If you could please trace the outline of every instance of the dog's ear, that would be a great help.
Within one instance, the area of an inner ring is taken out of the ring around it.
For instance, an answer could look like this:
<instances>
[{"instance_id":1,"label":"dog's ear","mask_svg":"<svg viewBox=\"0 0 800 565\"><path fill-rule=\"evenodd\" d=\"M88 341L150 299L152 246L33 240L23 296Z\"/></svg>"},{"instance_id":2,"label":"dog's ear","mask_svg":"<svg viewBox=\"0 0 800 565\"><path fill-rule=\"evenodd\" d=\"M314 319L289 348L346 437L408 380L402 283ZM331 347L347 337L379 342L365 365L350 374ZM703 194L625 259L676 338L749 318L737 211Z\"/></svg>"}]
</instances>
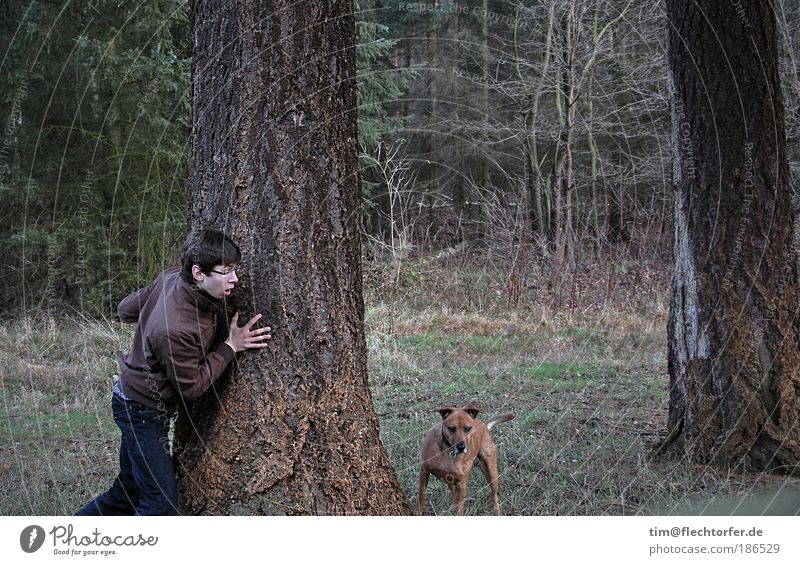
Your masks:
<instances>
[{"instance_id":1,"label":"dog's ear","mask_svg":"<svg viewBox=\"0 0 800 565\"><path fill-rule=\"evenodd\" d=\"M442 419L446 419L451 413L455 411L455 408L452 406L443 406L439 408L436 411L440 413Z\"/></svg>"},{"instance_id":2,"label":"dog's ear","mask_svg":"<svg viewBox=\"0 0 800 565\"><path fill-rule=\"evenodd\" d=\"M477 418L478 414L482 411L480 407L473 403L471 403L464 407L464 411L468 413L472 418Z\"/></svg>"}]
</instances>

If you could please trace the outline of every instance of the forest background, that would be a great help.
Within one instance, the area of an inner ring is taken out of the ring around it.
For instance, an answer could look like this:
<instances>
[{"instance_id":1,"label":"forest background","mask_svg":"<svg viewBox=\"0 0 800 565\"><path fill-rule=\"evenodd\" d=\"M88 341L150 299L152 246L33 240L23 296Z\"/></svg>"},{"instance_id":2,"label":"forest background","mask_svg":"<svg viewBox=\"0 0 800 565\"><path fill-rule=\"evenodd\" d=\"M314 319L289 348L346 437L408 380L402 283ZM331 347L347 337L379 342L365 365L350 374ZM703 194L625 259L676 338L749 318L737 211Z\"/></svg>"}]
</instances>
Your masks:
<instances>
[{"instance_id":1,"label":"forest background","mask_svg":"<svg viewBox=\"0 0 800 565\"><path fill-rule=\"evenodd\" d=\"M385 444L406 492L413 498L420 433L435 421L433 409L447 400L478 400L489 412L514 411L518 420L499 436L505 511L510 513L570 514L750 511L748 504L775 509L787 498L774 492L795 487L788 478L706 469L677 459L653 458L651 448L665 433L668 392L665 333L671 275L672 135L663 7L660 2L603 0L384 2L357 2L359 137L363 199L363 250L371 384ZM175 261L186 232L191 129L191 22L189 1L149 0L133 3L99 1L80 3L6 1L0 8L0 119L0 291L3 440L0 454L1 513L70 513L114 472L115 431L105 404L116 355L129 347L130 330L110 320L117 301ZM791 187L795 187L800 164L800 70L795 56L800 38L800 5L776 1ZM485 512L485 485L475 484L473 512Z\"/></svg>"}]
</instances>

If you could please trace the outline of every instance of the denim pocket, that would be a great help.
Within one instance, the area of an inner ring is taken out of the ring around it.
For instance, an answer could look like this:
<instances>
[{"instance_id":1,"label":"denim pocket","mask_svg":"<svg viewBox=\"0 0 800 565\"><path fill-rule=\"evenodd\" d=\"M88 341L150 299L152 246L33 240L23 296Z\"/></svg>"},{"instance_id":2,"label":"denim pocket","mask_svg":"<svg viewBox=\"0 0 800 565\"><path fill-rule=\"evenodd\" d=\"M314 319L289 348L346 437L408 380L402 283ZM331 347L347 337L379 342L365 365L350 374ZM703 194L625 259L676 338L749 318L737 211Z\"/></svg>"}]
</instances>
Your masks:
<instances>
[{"instance_id":1,"label":"denim pocket","mask_svg":"<svg viewBox=\"0 0 800 565\"><path fill-rule=\"evenodd\" d=\"M169 428L169 415L144 405L134 400L125 400L114 394L112 401L112 409L115 420L130 423L141 422L139 423L157 422L165 427Z\"/></svg>"}]
</instances>

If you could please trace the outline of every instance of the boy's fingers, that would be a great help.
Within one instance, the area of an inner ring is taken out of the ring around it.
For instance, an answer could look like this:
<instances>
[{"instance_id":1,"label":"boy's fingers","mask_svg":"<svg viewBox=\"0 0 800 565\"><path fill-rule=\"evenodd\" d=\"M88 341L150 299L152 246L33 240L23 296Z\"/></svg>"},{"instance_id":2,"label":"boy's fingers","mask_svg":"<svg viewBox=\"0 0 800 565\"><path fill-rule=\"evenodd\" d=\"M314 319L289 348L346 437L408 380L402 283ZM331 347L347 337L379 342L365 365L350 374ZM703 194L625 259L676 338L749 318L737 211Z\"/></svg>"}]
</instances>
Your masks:
<instances>
[{"instance_id":1,"label":"boy's fingers","mask_svg":"<svg viewBox=\"0 0 800 565\"><path fill-rule=\"evenodd\" d=\"M244 343L246 348L261 348L268 347L268 340L272 337L268 335L266 336L254 336L246 339Z\"/></svg>"},{"instance_id":2,"label":"boy's fingers","mask_svg":"<svg viewBox=\"0 0 800 565\"><path fill-rule=\"evenodd\" d=\"M249 322L245 325L245 329L250 330L250 329L262 316L261 314L257 314L252 318L251 318Z\"/></svg>"}]
</instances>

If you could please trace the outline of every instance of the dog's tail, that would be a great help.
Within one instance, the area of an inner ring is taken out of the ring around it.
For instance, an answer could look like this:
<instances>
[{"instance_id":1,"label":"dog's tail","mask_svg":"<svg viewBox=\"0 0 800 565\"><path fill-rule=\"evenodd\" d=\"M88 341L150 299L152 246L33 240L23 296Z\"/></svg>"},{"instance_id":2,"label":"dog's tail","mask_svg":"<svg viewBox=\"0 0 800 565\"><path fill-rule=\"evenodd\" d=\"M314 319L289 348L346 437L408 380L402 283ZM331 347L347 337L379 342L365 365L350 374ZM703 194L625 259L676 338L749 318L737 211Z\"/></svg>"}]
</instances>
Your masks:
<instances>
[{"instance_id":1,"label":"dog's tail","mask_svg":"<svg viewBox=\"0 0 800 565\"><path fill-rule=\"evenodd\" d=\"M512 413L507 413L495 417L490 420L486 423L486 426L490 431L494 425L507 421L514 419L515 417Z\"/></svg>"}]
</instances>

